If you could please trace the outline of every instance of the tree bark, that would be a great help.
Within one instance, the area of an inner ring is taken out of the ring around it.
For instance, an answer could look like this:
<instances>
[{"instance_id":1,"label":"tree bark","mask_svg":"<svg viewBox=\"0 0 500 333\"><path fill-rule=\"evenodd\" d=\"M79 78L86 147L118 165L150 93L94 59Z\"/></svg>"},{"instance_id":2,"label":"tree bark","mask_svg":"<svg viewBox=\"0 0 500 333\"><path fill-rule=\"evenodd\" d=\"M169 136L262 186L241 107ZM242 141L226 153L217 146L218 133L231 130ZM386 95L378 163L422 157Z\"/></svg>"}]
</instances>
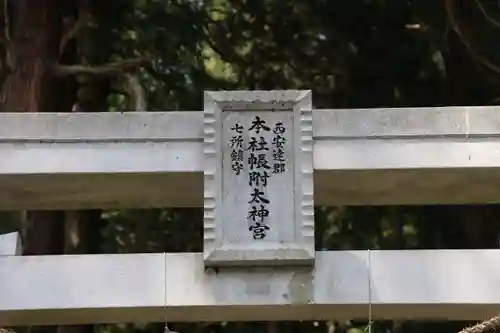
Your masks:
<instances>
[{"instance_id":1,"label":"tree bark","mask_svg":"<svg viewBox=\"0 0 500 333\"><path fill-rule=\"evenodd\" d=\"M6 62L10 68L6 79L1 88L1 106L3 111L14 112L49 112L57 99L57 90L51 69L53 63L57 62L57 45L60 34L59 27L59 0L41 0L37 1L23 0L9 1L10 9L5 15L8 19L10 29L4 29L5 37ZM24 254L55 254L62 253L62 240L63 216L62 212L33 212L26 213L23 219L23 228L22 233L25 246Z\"/></svg>"},{"instance_id":2,"label":"tree bark","mask_svg":"<svg viewBox=\"0 0 500 333\"><path fill-rule=\"evenodd\" d=\"M23 241L23 255L53 255L62 254L63 250L64 232L64 216L63 212L57 211L27 211L22 220L22 229L21 233Z\"/></svg>"},{"instance_id":3,"label":"tree bark","mask_svg":"<svg viewBox=\"0 0 500 333\"><path fill-rule=\"evenodd\" d=\"M54 102L55 91L54 80L51 69L53 64L57 62L58 50L58 45L60 37L59 0L17 0L9 1L10 9L7 14L11 29L7 29L6 46L7 63L10 67L10 73L7 77L2 87L2 102L4 111L13 112L50 112Z\"/></svg>"},{"instance_id":4,"label":"tree bark","mask_svg":"<svg viewBox=\"0 0 500 333\"><path fill-rule=\"evenodd\" d=\"M1 87L0 98L1 111L16 112L50 112L57 97L57 90L51 68L57 60L58 41L60 37L59 0L16 0L7 2L9 6L3 17L4 21L7 25L3 32L4 47L5 51L2 70L7 74ZM25 255L61 254L63 250L63 228L64 216L62 212L48 211L30 211L25 214L22 222L23 250ZM48 327L33 328L29 330L41 333L51 333L55 331L55 327Z\"/></svg>"},{"instance_id":5,"label":"tree bark","mask_svg":"<svg viewBox=\"0 0 500 333\"><path fill-rule=\"evenodd\" d=\"M107 19L113 14L105 10L110 7L108 1L80 0L74 9L78 16L75 21L84 26L75 37L76 51L73 64L78 62L82 65L95 65L107 60L109 53L105 47L99 48L99 42L106 38L108 31L100 25L85 26L86 20L96 21L100 18ZM66 213L65 238L65 246L64 253L69 254L90 254L99 253L101 241L101 232L104 222L101 217L101 210L80 210ZM78 112L102 112L107 110L107 99L109 92L109 84L108 79L90 75L77 75L78 83L75 102L71 109ZM77 325L73 326L60 326L57 333L91 333L95 330L93 325Z\"/></svg>"}]
</instances>

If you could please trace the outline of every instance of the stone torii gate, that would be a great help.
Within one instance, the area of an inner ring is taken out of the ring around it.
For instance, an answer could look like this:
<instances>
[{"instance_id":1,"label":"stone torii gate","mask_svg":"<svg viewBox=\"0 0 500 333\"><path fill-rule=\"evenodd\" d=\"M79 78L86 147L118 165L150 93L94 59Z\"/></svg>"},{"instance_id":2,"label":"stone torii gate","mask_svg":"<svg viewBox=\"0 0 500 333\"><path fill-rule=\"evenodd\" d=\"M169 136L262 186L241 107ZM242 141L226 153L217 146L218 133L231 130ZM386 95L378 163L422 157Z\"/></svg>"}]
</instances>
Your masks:
<instances>
[{"instance_id":1,"label":"stone torii gate","mask_svg":"<svg viewBox=\"0 0 500 333\"><path fill-rule=\"evenodd\" d=\"M204 207L205 253L36 256L17 256L19 247L16 235L0 236L0 326L35 325L170 321L318 320L336 318L367 318L370 305L372 318L475 320L496 315L500 310L499 250L314 251L314 205L500 203L500 107L463 107L353 110L312 110L310 91L206 92L204 112L184 112L69 114L0 114L0 209L55 209L145 207Z\"/></svg>"}]
</instances>

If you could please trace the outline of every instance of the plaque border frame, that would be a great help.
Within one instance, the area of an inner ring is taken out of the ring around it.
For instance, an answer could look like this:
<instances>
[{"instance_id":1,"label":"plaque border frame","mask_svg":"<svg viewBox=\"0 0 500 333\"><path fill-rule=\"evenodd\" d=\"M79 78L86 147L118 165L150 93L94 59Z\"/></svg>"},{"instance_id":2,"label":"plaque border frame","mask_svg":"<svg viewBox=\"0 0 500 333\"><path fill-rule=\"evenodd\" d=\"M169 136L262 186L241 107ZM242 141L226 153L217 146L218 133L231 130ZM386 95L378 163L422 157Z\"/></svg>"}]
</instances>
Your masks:
<instances>
[{"instance_id":1,"label":"plaque border frame","mask_svg":"<svg viewBox=\"0 0 500 333\"><path fill-rule=\"evenodd\" d=\"M313 145L312 91L308 90L275 90L271 91L204 91L204 131L203 135L204 175L204 213L203 217L204 233L204 264L209 267L236 266L313 266L315 257L314 222ZM274 247L259 249L223 244L223 231L222 222L216 223L221 220L222 199L222 169L223 165L222 156L223 147L222 136L222 112L245 111L244 110L261 111L272 111L277 110L293 112L294 168L294 182L295 200L294 204L295 230L295 243L278 244Z\"/></svg>"}]
</instances>

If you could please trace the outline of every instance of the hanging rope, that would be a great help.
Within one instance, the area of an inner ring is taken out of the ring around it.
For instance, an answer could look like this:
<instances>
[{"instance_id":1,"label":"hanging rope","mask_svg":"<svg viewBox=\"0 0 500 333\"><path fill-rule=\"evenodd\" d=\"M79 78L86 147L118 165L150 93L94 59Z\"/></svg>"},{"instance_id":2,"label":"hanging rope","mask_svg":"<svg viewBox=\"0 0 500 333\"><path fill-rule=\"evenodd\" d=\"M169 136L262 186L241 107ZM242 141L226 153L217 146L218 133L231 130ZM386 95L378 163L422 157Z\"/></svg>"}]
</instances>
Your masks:
<instances>
[{"instance_id":1,"label":"hanging rope","mask_svg":"<svg viewBox=\"0 0 500 333\"><path fill-rule=\"evenodd\" d=\"M164 252L164 325L165 323L164 333L178 333L178 332L170 330L168 326L167 315L167 254L168 253Z\"/></svg>"},{"instance_id":2,"label":"hanging rope","mask_svg":"<svg viewBox=\"0 0 500 333\"><path fill-rule=\"evenodd\" d=\"M369 248L368 251L368 266L367 273L368 293L368 323L365 329L363 330L366 332L371 333L372 327L372 303L371 272L371 253Z\"/></svg>"},{"instance_id":3,"label":"hanging rope","mask_svg":"<svg viewBox=\"0 0 500 333\"><path fill-rule=\"evenodd\" d=\"M11 329L1 328L0 326L0 333L17 333L13 330Z\"/></svg>"},{"instance_id":4,"label":"hanging rope","mask_svg":"<svg viewBox=\"0 0 500 333\"><path fill-rule=\"evenodd\" d=\"M458 333L489 333L498 332L500 329L500 316L497 316L482 322L474 326L465 328Z\"/></svg>"}]
</instances>

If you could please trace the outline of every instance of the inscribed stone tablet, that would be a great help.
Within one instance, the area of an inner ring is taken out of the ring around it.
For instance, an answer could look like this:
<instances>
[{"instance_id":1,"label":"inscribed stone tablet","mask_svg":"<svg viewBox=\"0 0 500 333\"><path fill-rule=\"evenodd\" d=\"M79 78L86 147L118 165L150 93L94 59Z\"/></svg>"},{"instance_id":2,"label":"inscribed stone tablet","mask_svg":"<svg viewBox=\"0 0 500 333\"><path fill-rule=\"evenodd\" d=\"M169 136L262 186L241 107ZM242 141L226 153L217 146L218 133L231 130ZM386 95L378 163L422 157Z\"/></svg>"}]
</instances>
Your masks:
<instances>
[{"instance_id":1,"label":"inscribed stone tablet","mask_svg":"<svg viewBox=\"0 0 500 333\"><path fill-rule=\"evenodd\" d=\"M207 93L205 100L205 213L204 217L205 233L205 261L208 266L312 264L314 257L314 229L312 175L312 118L309 92L295 91L278 92L237 92Z\"/></svg>"}]
</instances>

